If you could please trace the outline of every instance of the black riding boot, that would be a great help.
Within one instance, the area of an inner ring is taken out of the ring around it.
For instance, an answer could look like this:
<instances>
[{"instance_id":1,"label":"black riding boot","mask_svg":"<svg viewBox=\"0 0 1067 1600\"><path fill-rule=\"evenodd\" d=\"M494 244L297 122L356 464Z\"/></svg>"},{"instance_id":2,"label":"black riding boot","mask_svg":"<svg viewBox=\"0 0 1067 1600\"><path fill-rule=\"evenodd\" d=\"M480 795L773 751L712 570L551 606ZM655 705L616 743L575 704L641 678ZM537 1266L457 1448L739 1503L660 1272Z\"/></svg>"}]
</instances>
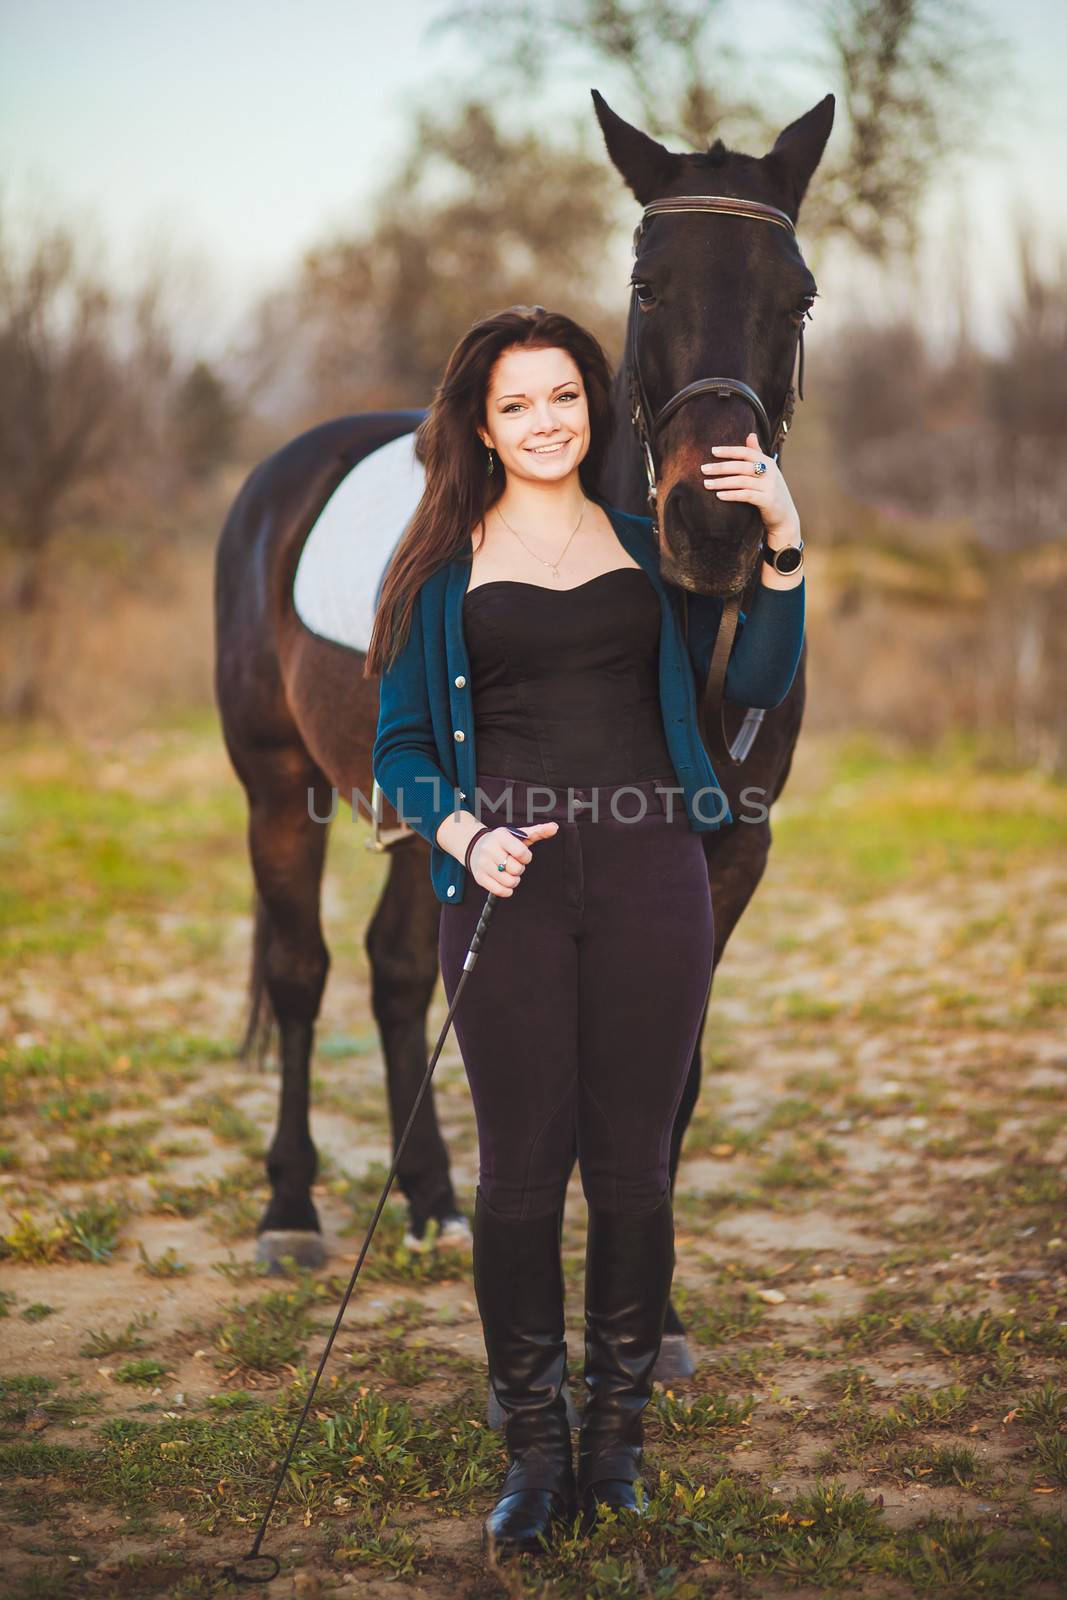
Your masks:
<instances>
[{"instance_id":1,"label":"black riding boot","mask_svg":"<svg viewBox=\"0 0 1067 1600\"><path fill-rule=\"evenodd\" d=\"M539 1534L550 1538L556 1523L576 1515L576 1496L570 1431L565 1408L566 1353L559 1211L527 1221L502 1217L489 1207L478 1190L472 1231L475 1290L482 1322L491 1379L504 1413L509 1465L500 1496L484 1525L485 1541L493 1540L499 1552L542 1549Z\"/></svg>"},{"instance_id":2,"label":"black riding boot","mask_svg":"<svg viewBox=\"0 0 1067 1600\"><path fill-rule=\"evenodd\" d=\"M586 1271L586 1405L579 1438L578 1479L585 1531L592 1531L600 1502L615 1508L636 1509L635 1484L640 1475L643 1440L642 1413L652 1394L652 1373L659 1352L674 1266L673 1207L668 1193L653 1211L638 1215L611 1213L589 1207Z\"/></svg>"}]
</instances>

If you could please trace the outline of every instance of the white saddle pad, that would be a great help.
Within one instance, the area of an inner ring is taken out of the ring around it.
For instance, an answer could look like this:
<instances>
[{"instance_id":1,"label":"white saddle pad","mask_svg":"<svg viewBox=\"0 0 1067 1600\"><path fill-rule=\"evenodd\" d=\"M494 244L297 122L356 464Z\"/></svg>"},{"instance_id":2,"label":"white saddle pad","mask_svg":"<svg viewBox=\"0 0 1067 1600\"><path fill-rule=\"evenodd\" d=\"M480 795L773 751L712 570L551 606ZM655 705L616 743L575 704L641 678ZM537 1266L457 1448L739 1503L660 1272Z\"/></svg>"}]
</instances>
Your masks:
<instances>
[{"instance_id":1,"label":"white saddle pad","mask_svg":"<svg viewBox=\"0 0 1067 1600\"><path fill-rule=\"evenodd\" d=\"M318 635L364 653L369 645L378 591L385 569L417 506L424 490L424 469L414 456L414 431L383 445L359 462L337 486L312 527L301 554L293 584L293 599L296 612L305 626Z\"/></svg>"}]
</instances>

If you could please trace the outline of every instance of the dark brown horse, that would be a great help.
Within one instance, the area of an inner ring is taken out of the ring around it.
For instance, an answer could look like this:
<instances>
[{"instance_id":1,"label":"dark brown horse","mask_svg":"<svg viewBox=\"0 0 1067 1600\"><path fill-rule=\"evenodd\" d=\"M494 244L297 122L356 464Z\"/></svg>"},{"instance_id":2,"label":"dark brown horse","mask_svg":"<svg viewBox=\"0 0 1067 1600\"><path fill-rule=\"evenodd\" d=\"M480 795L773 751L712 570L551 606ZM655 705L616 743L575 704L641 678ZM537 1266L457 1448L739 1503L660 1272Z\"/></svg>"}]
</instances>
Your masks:
<instances>
[{"instance_id":1,"label":"dark brown horse","mask_svg":"<svg viewBox=\"0 0 1067 1600\"><path fill-rule=\"evenodd\" d=\"M253 469L220 533L216 571L216 694L227 748L249 800L249 846L257 892L250 1011L241 1055L261 1059L276 1024L282 1070L279 1115L266 1163L273 1193L258 1227L258 1255L277 1265L284 1254L316 1266L326 1257L311 1189L318 1163L309 1128L309 1079L315 1024L330 962L319 914L321 881L333 796L372 795L371 751L377 724L377 680L362 677L363 655L308 629L293 607L294 577L307 536L329 496L359 461L417 427L422 411L348 416L308 430ZM646 459L633 424L630 357L638 355L646 403L653 413L706 374L730 374L723 387L691 393L651 436L664 575L690 591L743 598L759 580L760 521L754 506L718 500L703 488L700 466L715 443L739 443L760 419L779 417L791 387L799 325L815 288L790 226L768 226L763 211L794 220L833 123L832 96L785 129L762 159L730 151L718 140L703 154L673 153L617 117L594 90L595 107L611 159L641 205L678 196L719 196L757 202L753 210L647 214L636 255L626 355L614 383L615 436L598 491L621 510L647 513ZM389 877L366 934L374 1012L384 1056L394 1140L405 1124L427 1064L426 1017L436 985L439 906L431 890L427 843L400 823L385 801ZM761 717L753 747L739 767L723 757L715 766L735 818L752 814L740 791L759 788L768 807L784 787L799 731L805 694L805 656L785 701ZM771 841L770 822L739 821L704 836L716 929L716 964L763 874ZM414 1229L460 1216L430 1095L425 1097L397 1177ZM657 1377L670 1379L690 1370L681 1324L672 1308ZM671 1175L700 1089L702 1029L673 1136ZM733 740L745 708L727 706L727 733Z\"/></svg>"}]
</instances>

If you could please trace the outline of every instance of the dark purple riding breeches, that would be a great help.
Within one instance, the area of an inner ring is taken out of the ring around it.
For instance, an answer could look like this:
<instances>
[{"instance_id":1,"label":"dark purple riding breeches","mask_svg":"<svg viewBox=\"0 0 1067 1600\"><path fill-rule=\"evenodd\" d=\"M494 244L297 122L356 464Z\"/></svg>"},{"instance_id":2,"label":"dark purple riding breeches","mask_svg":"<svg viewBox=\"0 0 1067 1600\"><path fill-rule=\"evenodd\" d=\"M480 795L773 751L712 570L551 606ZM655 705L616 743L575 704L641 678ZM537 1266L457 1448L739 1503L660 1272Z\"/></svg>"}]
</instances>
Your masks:
<instances>
[{"instance_id":1,"label":"dark purple riding breeches","mask_svg":"<svg viewBox=\"0 0 1067 1600\"><path fill-rule=\"evenodd\" d=\"M479 1137L479 1185L489 1206L510 1217L531 1218L562 1206L576 1138L582 1186L590 1206L633 1214L650 1210L668 1190L671 1133L707 1002L712 975L714 936L707 862L700 835L692 830L675 776L660 780L570 790L482 775L473 804L483 823L498 826L557 820L559 832L530 846L533 856L512 896L499 899L453 1021L472 1094ZM468 874L463 903L441 908L439 948L442 977L451 1004L469 945L488 893Z\"/></svg>"}]
</instances>

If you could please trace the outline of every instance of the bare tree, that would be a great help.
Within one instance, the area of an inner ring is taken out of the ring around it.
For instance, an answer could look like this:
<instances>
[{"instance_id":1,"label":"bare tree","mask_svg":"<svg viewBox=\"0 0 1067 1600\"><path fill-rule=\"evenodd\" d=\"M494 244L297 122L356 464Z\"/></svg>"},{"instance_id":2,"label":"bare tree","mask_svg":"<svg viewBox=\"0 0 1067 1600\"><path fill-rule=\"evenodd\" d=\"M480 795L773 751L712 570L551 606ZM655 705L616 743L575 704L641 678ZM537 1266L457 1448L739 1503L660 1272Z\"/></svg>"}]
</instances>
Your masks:
<instances>
[{"instance_id":1,"label":"bare tree","mask_svg":"<svg viewBox=\"0 0 1067 1600\"><path fill-rule=\"evenodd\" d=\"M480 79L496 74L503 94L512 78L531 90L565 69L608 70L618 77L638 109L642 126L655 137L705 148L710 131L729 117L737 130L758 138L771 130L761 111L736 88L744 58L727 31L723 0L560 0L555 4L525 3L502 10L485 0L459 4L429 26L428 37L458 29L477 42Z\"/></svg>"},{"instance_id":2,"label":"bare tree","mask_svg":"<svg viewBox=\"0 0 1067 1600\"><path fill-rule=\"evenodd\" d=\"M940 165L971 148L1004 71L1005 43L992 37L969 0L811 0L812 43L799 58L818 73L822 88L837 91L845 134L828 151L805 202L805 237L814 241L842 237L877 259L914 248L919 206ZM463 1L428 30L459 30L477 43L479 72L483 79L487 67L530 88L571 69L608 71L621 78L649 133L703 150L715 134L743 148L768 147L779 130L782 93L774 78L783 54L778 40L745 22L743 50L730 35L722 0L560 0L501 8L487 0ZM762 87L757 100L742 88L746 70L758 71Z\"/></svg>"},{"instance_id":3,"label":"bare tree","mask_svg":"<svg viewBox=\"0 0 1067 1600\"><path fill-rule=\"evenodd\" d=\"M261 305L253 340L257 386L269 381L283 385L301 414L321 416L358 408L424 404L458 335L477 318L504 305L540 301L568 311L606 338L616 336L604 310L600 278L603 239L614 223L617 184L606 162L574 147L549 148L535 132L505 135L492 111L475 100L442 117L428 112L418 117L407 152L361 232L328 238L308 252L296 284L284 288Z\"/></svg>"},{"instance_id":4,"label":"bare tree","mask_svg":"<svg viewBox=\"0 0 1067 1600\"><path fill-rule=\"evenodd\" d=\"M19 607L32 608L38 600L42 556L64 500L76 485L111 461L117 449L121 383L112 340L115 305L112 294L87 259L74 228L60 223L45 225L20 248L7 219L0 219L0 495L5 527L17 554L14 600Z\"/></svg>"},{"instance_id":5,"label":"bare tree","mask_svg":"<svg viewBox=\"0 0 1067 1600\"><path fill-rule=\"evenodd\" d=\"M805 204L805 231L810 237L845 237L875 259L912 253L917 243L921 203L941 169L962 155L971 154L1005 71L1005 43L991 36L967 0L815 0L821 40L813 59L824 63L841 94L847 143L829 151Z\"/></svg>"},{"instance_id":6,"label":"bare tree","mask_svg":"<svg viewBox=\"0 0 1067 1600\"><path fill-rule=\"evenodd\" d=\"M185 422L173 399L179 380L173 345L175 270L158 254L144 264L139 281L123 290L113 286L90 219L58 220L26 207L16 212L0 206L0 540L5 546L8 657L0 696L5 714L24 718L41 710L40 691L49 642L45 624L45 591L49 551L58 529L68 522L84 523L101 504L136 506L142 525L151 525L151 511L181 483L180 434Z\"/></svg>"}]
</instances>

